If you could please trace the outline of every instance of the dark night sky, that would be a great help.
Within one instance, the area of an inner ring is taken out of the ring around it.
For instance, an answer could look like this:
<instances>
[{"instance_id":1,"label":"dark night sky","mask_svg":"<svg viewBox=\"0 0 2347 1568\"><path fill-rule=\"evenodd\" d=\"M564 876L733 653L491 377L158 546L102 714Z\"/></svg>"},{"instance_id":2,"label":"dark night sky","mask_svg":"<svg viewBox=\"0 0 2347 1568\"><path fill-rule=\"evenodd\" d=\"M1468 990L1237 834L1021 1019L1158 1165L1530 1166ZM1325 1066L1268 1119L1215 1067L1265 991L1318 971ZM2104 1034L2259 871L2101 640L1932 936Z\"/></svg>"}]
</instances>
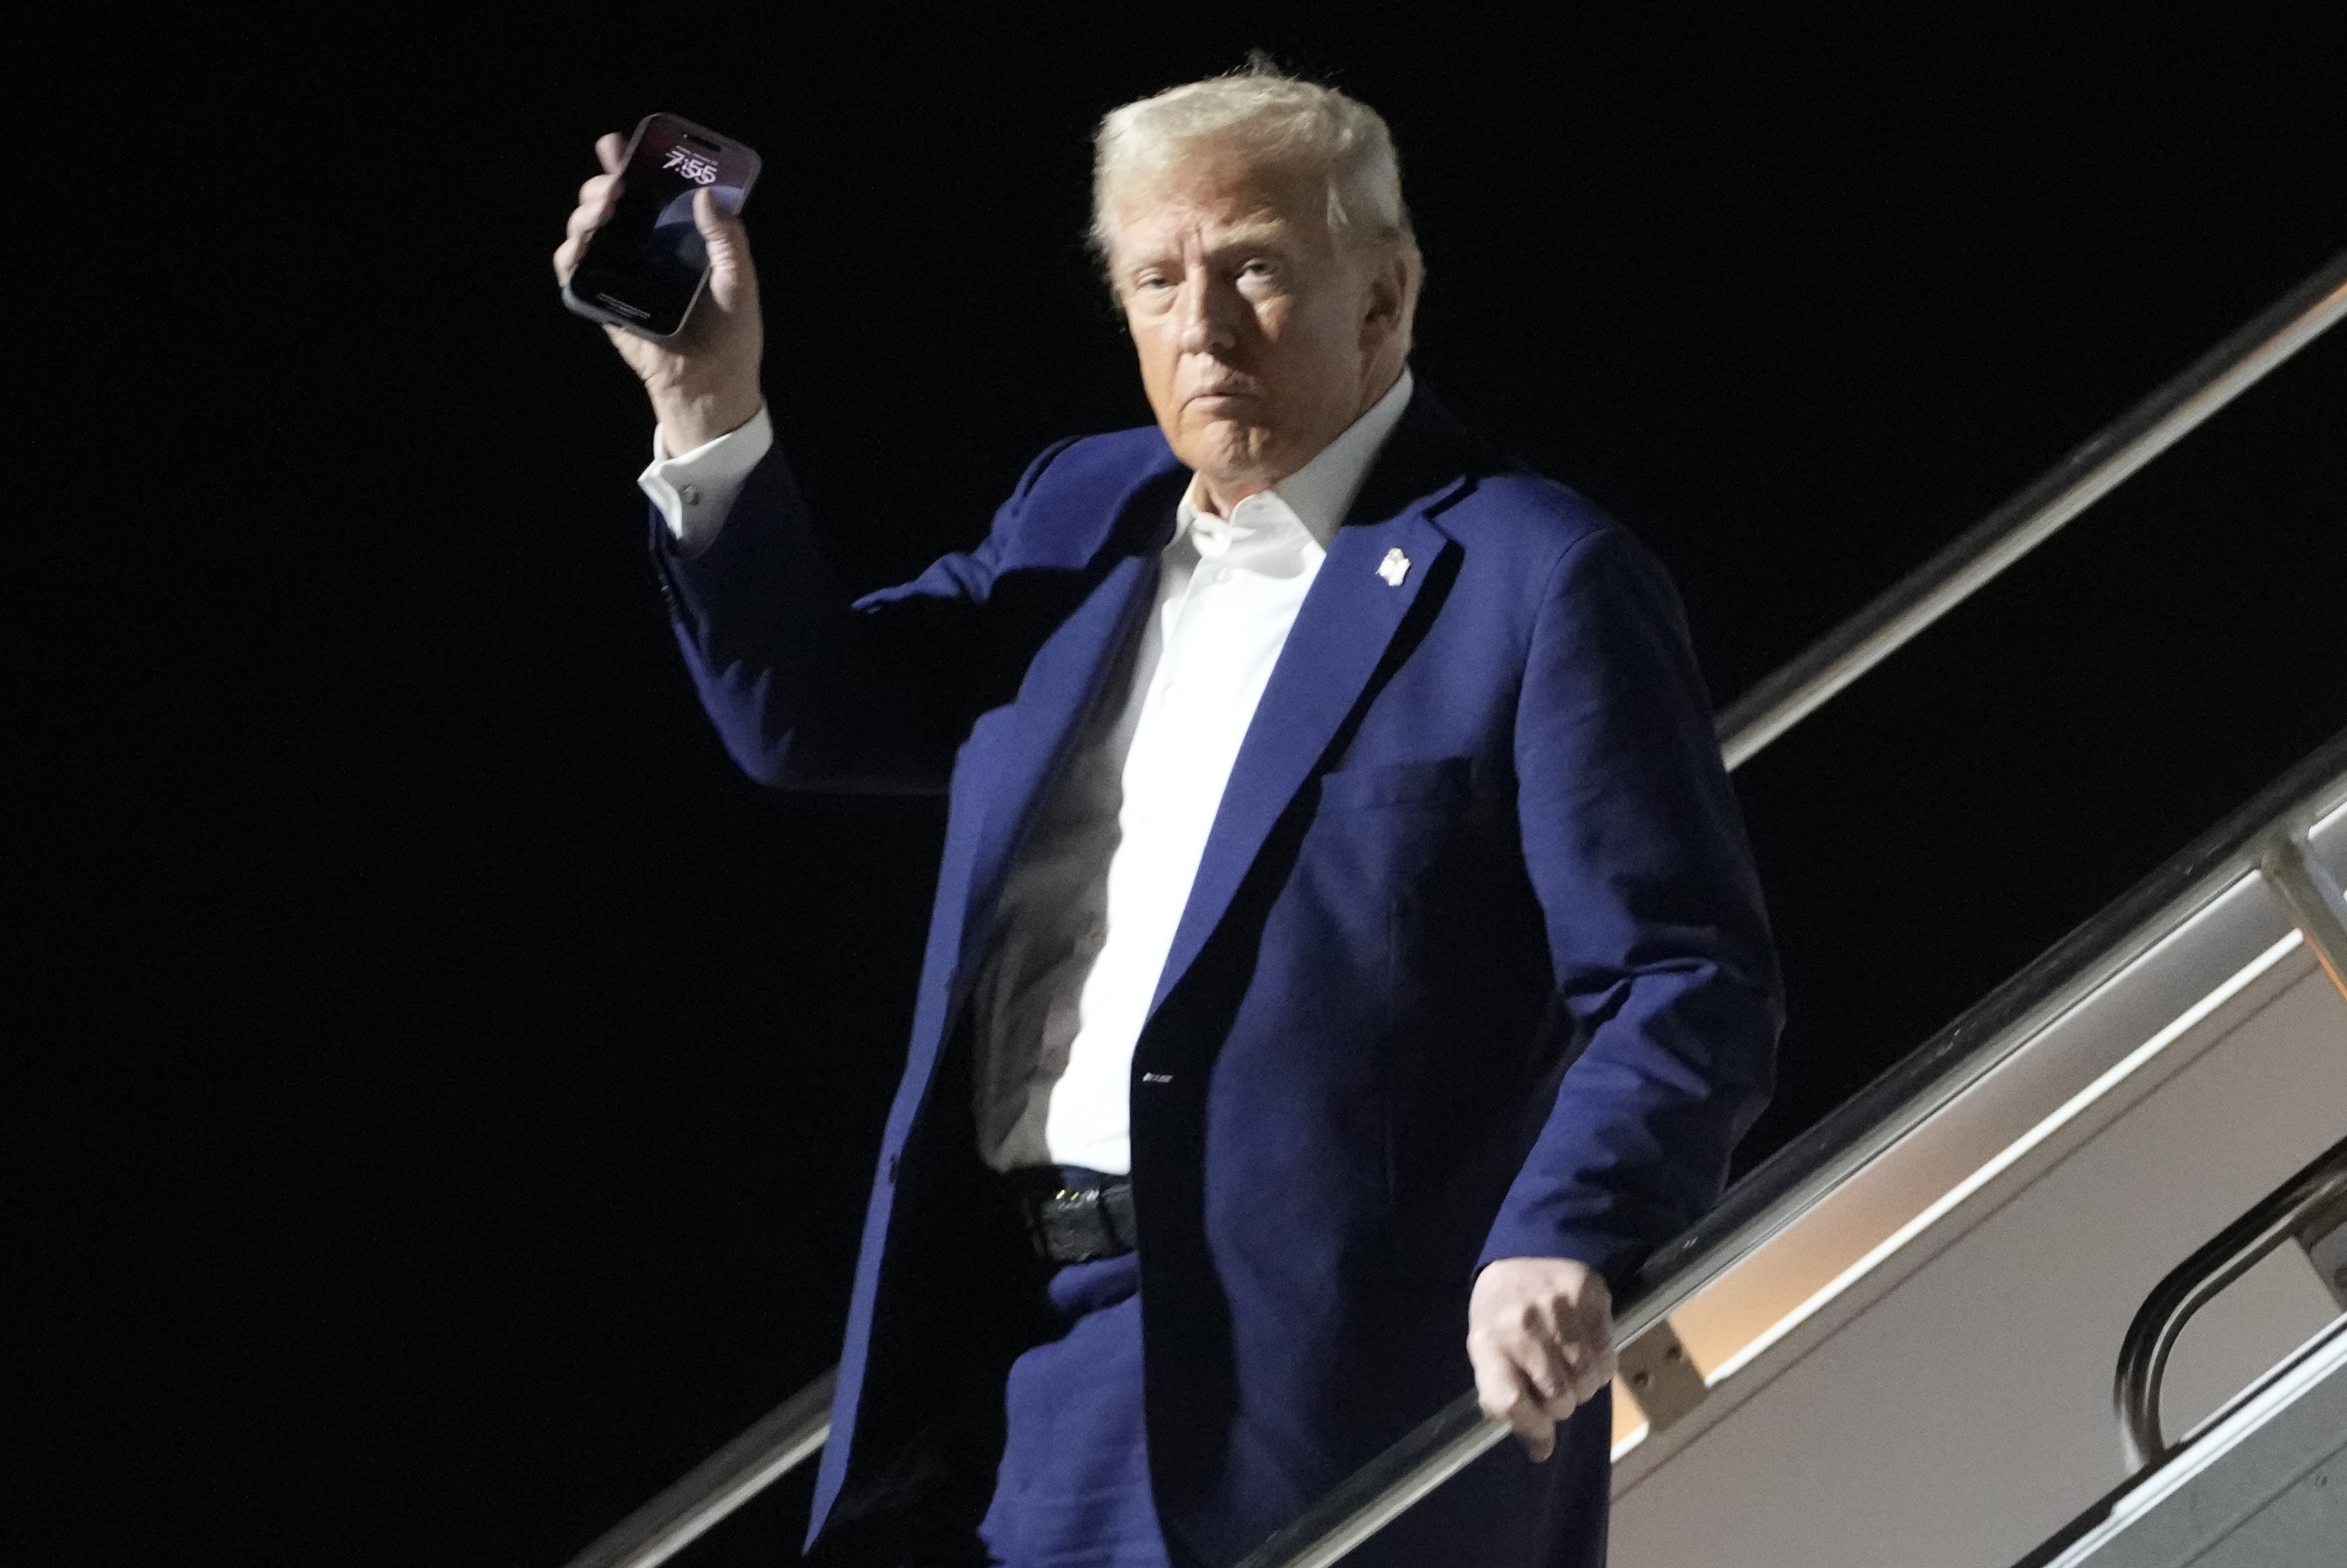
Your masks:
<instances>
[{"instance_id":1,"label":"dark night sky","mask_svg":"<svg viewBox=\"0 0 2347 1568\"><path fill-rule=\"evenodd\" d=\"M1517 20L1425 8L1194 6L1017 23L869 8L858 31L761 6L597 27L582 13L311 34L261 25L162 36L83 22L71 91L130 180L68 215L88 285L32 340L36 384L74 389L55 467L20 458L35 653L15 673L36 783L16 1009L36 1087L12 1105L22 1275L43 1325L11 1379L45 1433L0 1535L6 1561L555 1564L833 1359L870 1156L897 1067L941 818L934 804L768 797L733 773L694 706L641 561L643 402L597 333L559 310L546 262L597 134L664 108L749 140L767 159L748 218L767 284L769 401L850 579L877 585L973 539L1020 467L1049 439L1145 419L1124 343L1081 253L1090 124L1111 105L1268 49L1379 106L1394 126L1430 272L1419 373L1483 432L1630 522L1678 579L1724 703L2347 243L2347 14L2330 5L1794 17L1772 9L1541 6ZM1783 1092L1747 1157L1779 1144L2347 722L2347 333L2309 353L1740 777L1794 988ZM774 1561L805 1495L786 1486L685 1562Z\"/></svg>"}]
</instances>

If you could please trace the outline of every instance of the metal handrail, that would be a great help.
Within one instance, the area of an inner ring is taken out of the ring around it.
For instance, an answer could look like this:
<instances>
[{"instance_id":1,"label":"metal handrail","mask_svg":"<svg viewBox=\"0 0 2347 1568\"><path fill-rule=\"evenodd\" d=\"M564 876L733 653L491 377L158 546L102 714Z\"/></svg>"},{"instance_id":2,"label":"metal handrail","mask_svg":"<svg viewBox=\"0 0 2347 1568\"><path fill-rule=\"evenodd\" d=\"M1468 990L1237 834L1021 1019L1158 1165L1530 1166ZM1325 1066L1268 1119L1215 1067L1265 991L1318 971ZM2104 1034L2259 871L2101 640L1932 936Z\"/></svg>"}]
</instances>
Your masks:
<instances>
[{"instance_id":1,"label":"metal handrail","mask_svg":"<svg viewBox=\"0 0 2347 1568\"><path fill-rule=\"evenodd\" d=\"M2245 876L2257 874L2278 836L2302 843L2303 827L2347 798L2347 731L2342 731L2236 812L1745 1177L1700 1222L1650 1256L1616 1315L1616 1342L1629 1344L1781 1231L1818 1201L1995 1067L2046 1023L2115 975ZM1471 1397L1455 1402L1408 1435L1245 1560L1245 1568L1330 1563L1493 1444L1507 1429L1484 1419ZM721 1464L727 1455L757 1453L753 1435L787 1430L784 1411L827 1404L833 1374L827 1374L598 1542L569 1568L652 1568L749 1498L728 1479L751 1467ZM682 1507L705 1474L707 1502L696 1512ZM1276 1557L1323 1538L1330 1551ZM801 1462L821 1445L811 1441L792 1462Z\"/></svg>"},{"instance_id":2,"label":"metal handrail","mask_svg":"<svg viewBox=\"0 0 2347 1568\"><path fill-rule=\"evenodd\" d=\"M2347 1220L2347 1140L2342 1138L2166 1276L2144 1301L2127 1331L2115 1376L2113 1398L2130 1471L2150 1465L2169 1451L2161 1427L2161 1390L2168 1361L2186 1326L2198 1312L2271 1251L2296 1235L2308 1222L2335 1208Z\"/></svg>"},{"instance_id":3,"label":"metal handrail","mask_svg":"<svg viewBox=\"0 0 2347 1568\"><path fill-rule=\"evenodd\" d=\"M1737 768L2042 543L2070 520L2347 315L2347 251L2341 251L2279 301L2228 337L2031 485L1728 707L1715 723L1727 767ZM1471 1391L1430 1419L1240 1562L1237 1568L1327 1568L1505 1437L1507 1424L1483 1417ZM1706 1266L1725 1238L1681 1271L1617 1313L1615 1342L1628 1345L1727 1266ZM1665 1247L1640 1275L1646 1280L1659 1259L1687 1260L1696 1231ZM1962 1020L1939 1038L1952 1048L1961 1038ZM1887 1143L1879 1126L1859 1143ZM1930 1060L1935 1040L1909 1058ZM1681 1288L1680 1279L1700 1274L1697 1286Z\"/></svg>"},{"instance_id":4,"label":"metal handrail","mask_svg":"<svg viewBox=\"0 0 2347 1568\"><path fill-rule=\"evenodd\" d=\"M1647 1259L1638 1278L1657 1286L1697 1253L1707 1253L1767 1214L1817 1196L1841 1181L2004 1058L2002 1042L2026 1037L2136 960L2185 918L2252 871L2262 871L2274 844L2304 842L2304 829L2347 798L2347 730L2342 730L2227 818L2053 947L1737 1182L1708 1214Z\"/></svg>"},{"instance_id":5,"label":"metal handrail","mask_svg":"<svg viewBox=\"0 0 2347 1568\"><path fill-rule=\"evenodd\" d=\"M603 1535L569 1563L569 1568L650 1568L667 1560L823 1447L827 1440L837 1368L827 1370Z\"/></svg>"},{"instance_id":6,"label":"metal handrail","mask_svg":"<svg viewBox=\"0 0 2347 1568\"><path fill-rule=\"evenodd\" d=\"M1808 1209L2000 1064L2042 1029L2245 877L2262 875L2271 887L2278 845L2305 846L2305 826L2347 797L2347 731L2342 731L2222 823L1737 1183L1711 1214L1649 1258L1616 1314L1614 1341L1626 1347L1777 1235ZM1470 1392L1405 1436L1236 1564L1235 1568L1327 1568L1508 1435L1507 1424L1486 1419ZM2320 867L2301 858L2300 869L2328 884Z\"/></svg>"},{"instance_id":7,"label":"metal handrail","mask_svg":"<svg viewBox=\"0 0 2347 1568\"><path fill-rule=\"evenodd\" d=\"M1813 645L1741 696L1719 716L1716 727L1730 770L1741 764L2048 538L2069 521L2347 315L2347 251L2342 251L2279 300Z\"/></svg>"},{"instance_id":8,"label":"metal handrail","mask_svg":"<svg viewBox=\"0 0 2347 1568\"><path fill-rule=\"evenodd\" d=\"M2076 1550L2127 1508L2131 1512L2130 1501L2161 1484L2177 1466L2189 1466L2196 1458L2204 1458L2202 1443L2221 1444L2244 1423L2259 1419L2259 1406L2270 1406L2277 1394L2302 1382L2311 1369L2319 1377L2324 1362L2333 1362L2347 1336L2347 1315L2332 1321L2218 1408L2156 1460L2138 1469L2014 1564L2011 1568L2053 1568L2056 1564L2092 1561L2093 1543L2083 1553Z\"/></svg>"},{"instance_id":9,"label":"metal handrail","mask_svg":"<svg viewBox=\"0 0 2347 1568\"><path fill-rule=\"evenodd\" d=\"M1723 711L1714 722L1728 769L1741 765L2347 315L2347 250L2342 252L1993 513ZM2107 951L2075 952L2091 922L1741 1182L1717 1210L1651 1258L1638 1277L1651 1288L1616 1312L1616 1342L1631 1342L1791 1218L1787 1204L1814 1202L1829 1170L1846 1175L1888 1143L1883 1123L1851 1127L1850 1111L1876 1106L1876 1091L1965 1071L1964 1060L1981 1054L1978 1021L2009 1017L2020 982L2036 985L2051 963L2069 984ZM835 1367L590 1546L567 1568L653 1568L824 1445ZM1336 1561L1501 1440L1507 1425L1483 1418L1471 1392L1439 1412L1245 1558L1237 1568L1319 1568ZM2280 782L2287 785L2325 758L2347 757L2344 733ZM2335 942L2324 962L2345 990ZM2144 885L2159 886L2200 845ZM826 1410L818 1434L804 1413L818 1403ZM784 1430L801 1430L801 1439L775 1446ZM2032 1008L2047 1002L2051 989L2030 998ZM2236 854L2238 841L2209 860ZM804 1430L783 1419L795 1410Z\"/></svg>"}]
</instances>

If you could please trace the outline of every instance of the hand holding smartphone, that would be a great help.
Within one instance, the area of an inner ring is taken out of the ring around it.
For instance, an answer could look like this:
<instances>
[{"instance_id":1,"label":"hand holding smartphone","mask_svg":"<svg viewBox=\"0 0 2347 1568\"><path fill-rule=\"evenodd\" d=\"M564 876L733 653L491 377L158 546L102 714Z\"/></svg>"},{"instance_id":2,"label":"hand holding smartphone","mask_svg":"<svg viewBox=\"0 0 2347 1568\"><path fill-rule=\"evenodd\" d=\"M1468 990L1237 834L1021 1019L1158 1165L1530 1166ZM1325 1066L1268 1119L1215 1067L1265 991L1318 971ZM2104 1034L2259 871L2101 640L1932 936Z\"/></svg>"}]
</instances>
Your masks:
<instances>
[{"instance_id":1,"label":"hand holding smartphone","mask_svg":"<svg viewBox=\"0 0 2347 1568\"><path fill-rule=\"evenodd\" d=\"M568 308L604 323L606 332L651 398L666 451L682 454L753 418L763 402L760 374L764 340L758 286L747 237L734 213L758 169L756 154L690 122L658 115L646 118L631 139L606 134L595 145L602 172L584 183L551 262ZM706 208L695 210L702 190L710 191Z\"/></svg>"},{"instance_id":2,"label":"hand holding smartphone","mask_svg":"<svg viewBox=\"0 0 2347 1568\"><path fill-rule=\"evenodd\" d=\"M677 337L708 283L710 259L693 214L694 197L705 188L727 211L738 214L761 168L760 155L748 147L675 116L653 113L639 124L627 148L615 205L604 223L580 238L581 251L561 291L565 305L577 313L657 341Z\"/></svg>"}]
</instances>

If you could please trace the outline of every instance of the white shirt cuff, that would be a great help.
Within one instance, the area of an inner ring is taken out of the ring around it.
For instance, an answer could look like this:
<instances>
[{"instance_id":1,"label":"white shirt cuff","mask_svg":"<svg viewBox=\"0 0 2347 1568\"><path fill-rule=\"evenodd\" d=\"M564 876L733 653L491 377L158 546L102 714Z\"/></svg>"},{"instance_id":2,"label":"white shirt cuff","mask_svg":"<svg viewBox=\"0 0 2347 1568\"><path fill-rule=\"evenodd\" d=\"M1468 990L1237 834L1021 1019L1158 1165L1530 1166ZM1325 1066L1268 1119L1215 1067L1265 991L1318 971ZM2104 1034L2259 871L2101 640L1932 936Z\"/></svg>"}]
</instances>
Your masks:
<instances>
[{"instance_id":1,"label":"white shirt cuff","mask_svg":"<svg viewBox=\"0 0 2347 1568\"><path fill-rule=\"evenodd\" d=\"M773 434L769 415L763 404L753 418L740 427L679 456L669 456L655 427L653 461L639 475L638 485L659 510L682 551L696 554L715 539L751 472L773 447Z\"/></svg>"}]
</instances>

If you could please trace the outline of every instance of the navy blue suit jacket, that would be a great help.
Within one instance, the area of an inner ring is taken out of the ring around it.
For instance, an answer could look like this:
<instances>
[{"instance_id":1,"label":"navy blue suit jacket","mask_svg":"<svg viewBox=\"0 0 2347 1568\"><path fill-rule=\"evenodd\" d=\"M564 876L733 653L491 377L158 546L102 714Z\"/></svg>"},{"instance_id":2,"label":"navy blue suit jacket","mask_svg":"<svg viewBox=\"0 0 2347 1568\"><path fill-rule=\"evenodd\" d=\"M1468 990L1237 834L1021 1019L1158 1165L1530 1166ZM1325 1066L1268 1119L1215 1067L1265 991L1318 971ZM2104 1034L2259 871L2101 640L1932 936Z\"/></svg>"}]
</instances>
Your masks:
<instances>
[{"instance_id":1,"label":"navy blue suit jacket","mask_svg":"<svg viewBox=\"0 0 2347 1568\"><path fill-rule=\"evenodd\" d=\"M1131 1107L1153 1494L1176 1564L1229 1563L1471 1381L1463 1348L1468 1290L1481 1263L1517 1255L1580 1258L1617 1282L1717 1197L1732 1146L1767 1097L1780 1001L1761 900L1673 589L1643 549L1571 490L1491 460L1420 391L1378 460L1305 601L1238 755L1133 1061ZM779 455L755 470L718 540L692 559L656 548L687 662L729 751L759 781L793 788L949 792L949 820L909 1052L871 1196L812 1538L851 1555L954 1560L988 1498L1007 1362L1039 1335L1020 1238L974 1153L966 1008L992 907L1024 825L1145 611L1187 475L1153 427L1059 444L1035 460L977 548L853 605L826 564ZM1546 1471L1505 1449L1416 1512L1437 1553L1397 1536L1378 1554L1495 1563L1581 1562L1603 1534L1604 1401ZM1399 587L1376 570L1393 548L1411 563Z\"/></svg>"}]
</instances>

